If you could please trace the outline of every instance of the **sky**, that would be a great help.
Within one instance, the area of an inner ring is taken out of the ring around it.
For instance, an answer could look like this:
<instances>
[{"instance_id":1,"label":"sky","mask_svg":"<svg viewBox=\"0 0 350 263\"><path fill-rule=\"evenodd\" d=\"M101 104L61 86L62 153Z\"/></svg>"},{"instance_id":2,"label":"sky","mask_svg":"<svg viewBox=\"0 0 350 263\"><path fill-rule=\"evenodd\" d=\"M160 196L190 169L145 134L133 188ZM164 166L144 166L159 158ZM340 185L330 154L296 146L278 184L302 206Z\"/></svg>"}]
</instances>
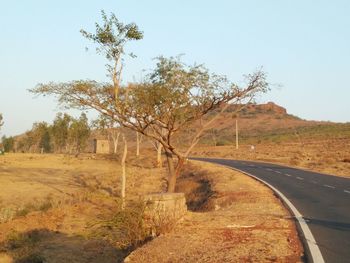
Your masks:
<instances>
[{"instance_id":1,"label":"sky","mask_svg":"<svg viewBox=\"0 0 350 263\"><path fill-rule=\"evenodd\" d=\"M257 101L261 103L272 101L286 108L289 113L308 120L319 120L339 122L350 122L350 15L350 1L344 0L240 0L190 0L165 1L161 0L109 0L62 0L58 1L38 0L24 0L10 1L0 0L0 111L3 115L5 123L0 131L0 135L16 135L30 129L33 123L41 121L52 122L56 114L62 110L53 98L34 97L28 90L38 84L52 81L59 82L82 79L106 81L106 61L102 56L95 53L94 46L80 35L80 28L94 33L94 22L101 22L100 10L105 10L107 14L113 12L124 23L135 22L144 33L144 39L127 45L127 50L136 54L138 58L126 59L123 78L124 82L142 79L143 74L154 67L154 58L160 55L173 56L184 54L183 60L189 64L202 63L214 73L226 75L232 82L243 84L243 75L248 74L262 67L268 73L268 81L273 84L270 92L259 97Z\"/></svg>"}]
</instances>

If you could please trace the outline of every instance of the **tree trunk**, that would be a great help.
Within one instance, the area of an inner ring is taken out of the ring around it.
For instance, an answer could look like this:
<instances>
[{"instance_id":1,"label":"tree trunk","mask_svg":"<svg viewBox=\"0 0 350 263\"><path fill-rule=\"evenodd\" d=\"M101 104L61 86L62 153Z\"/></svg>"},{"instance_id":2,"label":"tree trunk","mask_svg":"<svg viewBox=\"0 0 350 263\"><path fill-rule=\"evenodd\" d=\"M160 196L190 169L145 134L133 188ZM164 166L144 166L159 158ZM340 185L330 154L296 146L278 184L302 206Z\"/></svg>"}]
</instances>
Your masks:
<instances>
[{"instance_id":1,"label":"tree trunk","mask_svg":"<svg viewBox=\"0 0 350 263\"><path fill-rule=\"evenodd\" d=\"M114 154L118 153L117 152L118 147L118 143L120 134L118 131L116 138L114 134L112 137L113 139L114 149Z\"/></svg>"},{"instance_id":2,"label":"tree trunk","mask_svg":"<svg viewBox=\"0 0 350 263\"><path fill-rule=\"evenodd\" d=\"M140 139L141 135L137 132L136 133L136 156L139 157L140 153L140 147L141 137Z\"/></svg>"},{"instance_id":3,"label":"tree trunk","mask_svg":"<svg viewBox=\"0 0 350 263\"><path fill-rule=\"evenodd\" d=\"M174 163L173 156L171 152L166 151L165 153L166 155L168 167L168 173L169 171L168 180L168 186L167 191L168 193L172 193L175 192L176 182L177 178L180 174L184 164L185 159L182 157L178 157L178 162L176 166L176 170L174 167Z\"/></svg>"},{"instance_id":4,"label":"tree trunk","mask_svg":"<svg viewBox=\"0 0 350 263\"><path fill-rule=\"evenodd\" d=\"M168 181L167 192L169 193L173 193L175 190L176 182L176 178L174 164L173 157L171 152L165 151L166 159L167 157L168 173Z\"/></svg>"},{"instance_id":5,"label":"tree trunk","mask_svg":"<svg viewBox=\"0 0 350 263\"><path fill-rule=\"evenodd\" d=\"M163 146L159 143L157 149L157 166L158 168L162 168L162 157L161 159L162 150Z\"/></svg>"},{"instance_id":6,"label":"tree trunk","mask_svg":"<svg viewBox=\"0 0 350 263\"><path fill-rule=\"evenodd\" d=\"M121 162L122 170L122 177L121 192L122 204L122 208L124 208L125 201L126 183L126 165L125 163L127 155L127 142L125 137L123 134L124 148L123 154Z\"/></svg>"}]
</instances>

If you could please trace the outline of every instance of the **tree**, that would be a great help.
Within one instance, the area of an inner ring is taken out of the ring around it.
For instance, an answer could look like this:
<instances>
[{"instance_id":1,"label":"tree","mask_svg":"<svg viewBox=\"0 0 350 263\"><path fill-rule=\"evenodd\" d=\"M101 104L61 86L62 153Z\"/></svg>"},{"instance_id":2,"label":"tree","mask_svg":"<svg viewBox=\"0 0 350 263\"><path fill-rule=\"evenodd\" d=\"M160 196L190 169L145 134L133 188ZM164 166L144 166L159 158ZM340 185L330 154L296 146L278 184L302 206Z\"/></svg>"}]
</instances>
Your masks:
<instances>
[{"instance_id":1,"label":"tree","mask_svg":"<svg viewBox=\"0 0 350 263\"><path fill-rule=\"evenodd\" d=\"M83 36L92 41L96 43L99 46L96 49L97 52L105 56L110 63L107 67L108 72L113 82L114 87L115 99L116 97L115 103L118 104L118 98L119 88L121 81L122 72L123 68L123 56L125 53L125 44L133 40L139 40L143 38L143 32L139 30L137 25L134 23L130 23L125 25L119 21L113 12L109 18L102 9L101 13L103 22L103 25L95 24L96 33L89 33L82 29L81 32ZM136 56L132 53L130 53L131 58Z\"/></svg>"},{"instance_id":2,"label":"tree","mask_svg":"<svg viewBox=\"0 0 350 263\"><path fill-rule=\"evenodd\" d=\"M51 145L50 126L45 122L41 122L39 123L35 123L33 126L32 130L34 134L37 146L41 153L47 152L45 153L47 153L51 151Z\"/></svg>"},{"instance_id":3,"label":"tree","mask_svg":"<svg viewBox=\"0 0 350 263\"><path fill-rule=\"evenodd\" d=\"M67 114L58 113L55 118L52 127L52 136L55 147L55 151L62 153L63 149L67 147L68 133L69 127L72 120L72 117Z\"/></svg>"},{"instance_id":4,"label":"tree","mask_svg":"<svg viewBox=\"0 0 350 263\"><path fill-rule=\"evenodd\" d=\"M4 122L3 121L3 117L1 113L0 114L0 131L2 126L3 126Z\"/></svg>"},{"instance_id":5,"label":"tree","mask_svg":"<svg viewBox=\"0 0 350 263\"><path fill-rule=\"evenodd\" d=\"M142 134L140 134L140 133L136 131L136 156L139 157L140 155L140 145L142 141L143 137L142 138Z\"/></svg>"},{"instance_id":6,"label":"tree","mask_svg":"<svg viewBox=\"0 0 350 263\"><path fill-rule=\"evenodd\" d=\"M50 126L45 122L41 122L39 123L34 123L31 132L30 136L32 136L34 145L35 147L34 151L42 153L47 152L47 153L51 151L51 145Z\"/></svg>"},{"instance_id":7,"label":"tree","mask_svg":"<svg viewBox=\"0 0 350 263\"><path fill-rule=\"evenodd\" d=\"M80 108L90 107L113 119L124 127L131 129L159 142L163 147L167 160L169 173L168 184L168 191L172 193L175 189L176 180L183 166L184 162L205 131L214 121L230 104L235 103L242 106L253 99L257 93L267 91L268 85L264 72L258 71L246 77L247 83L245 87L241 88L227 81L225 77L209 74L208 70L202 66L188 66L173 58L167 59L160 56L156 68L143 83L120 86L117 99L113 90L113 85L91 81L75 81L67 83L52 83L39 85L31 91L38 94L56 95L61 103ZM185 152L180 152L173 143L174 135L182 131L195 122L200 122L199 126ZM209 112L217 112L206 119ZM173 157L178 160L175 166ZM237 107L238 112L241 107Z\"/></svg>"},{"instance_id":8,"label":"tree","mask_svg":"<svg viewBox=\"0 0 350 263\"><path fill-rule=\"evenodd\" d=\"M58 102L79 109L90 108L97 110L100 114L108 116L122 126L139 133L160 143L166 155L169 175L168 180L168 192L174 192L177 178L180 173L186 159L203 134L221 113L225 111L230 104L242 105L253 100L256 94L267 91L268 87L265 73L260 70L246 76L246 85L242 87L228 81L226 77L212 74L202 65L187 65L181 62L180 58L169 58L159 57L156 67L146 78L142 83L135 83L124 86L120 86L120 75L122 66L118 68L120 55L124 53L118 48L118 36L110 29L112 25L118 25L115 17L109 20L104 16L104 27L96 26L96 34L86 34L86 36L99 44L99 50L105 54L107 59L115 63L108 68L112 78L112 84L93 81L73 81L66 83L56 83L40 84L30 91L36 94L53 95L58 97ZM174 143L174 136L195 123L199 123L198 128L186 150L181 152ZM129 39L138 39L143 38L135 26L121 27L124 37L133 36ZM216 113L208 117L208 113ZM126 33L129 29L132 34ZM237 112L242 108L237 107ZM175 165L174 156L177 160Z\"/></svg>"},{"instance_id":9,"label":"tree","mask_svg":"<svg viewBox=\"0 0 350 263\"><path fill-rule=\"evenodd\" d=\"M15 141L13 137L8 137L8 138L5 136L2 137L2 141L3 147L5 152L9 152L14 151L14 145Z\"/></svg>"},{"instance_id":10,"label":"tree","mask_svg":"<svg viewBox=\"0 0 350 263\"><path fill-rule=\"evenodd\" d=\"M80 117L77 119L73 118L70 125L68 132L68 140L75 150L76 156L78 156L83 148L86 146L86 143L90 135L90 128L89 126L87 117L85 113L82 113Z\"/></svg>"}]
</instances>

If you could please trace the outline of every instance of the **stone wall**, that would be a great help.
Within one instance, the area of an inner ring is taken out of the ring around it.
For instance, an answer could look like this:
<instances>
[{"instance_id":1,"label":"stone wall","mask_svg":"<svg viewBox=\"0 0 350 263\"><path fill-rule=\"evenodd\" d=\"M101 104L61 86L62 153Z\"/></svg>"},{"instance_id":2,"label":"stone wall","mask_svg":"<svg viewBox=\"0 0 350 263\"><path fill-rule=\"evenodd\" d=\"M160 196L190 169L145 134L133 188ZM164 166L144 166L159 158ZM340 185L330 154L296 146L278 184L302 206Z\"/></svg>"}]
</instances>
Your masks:
<instances>
[{"instance_id":1,"label":"stone wall","mask_svg":"<svg viewBox=\"0 0 350 263\"><path fill-rule=\"evenodd\" d=\"M173 227L175 223L185 215L187 211L186 201L184 193L163 193L161 194L152 194L144 196L143 198L146 204L146 209L145 213L146 217L146 222L151 228L153 235L159 235L164 229L165 231L169 228Z\"/></svg>"}]
</instances>

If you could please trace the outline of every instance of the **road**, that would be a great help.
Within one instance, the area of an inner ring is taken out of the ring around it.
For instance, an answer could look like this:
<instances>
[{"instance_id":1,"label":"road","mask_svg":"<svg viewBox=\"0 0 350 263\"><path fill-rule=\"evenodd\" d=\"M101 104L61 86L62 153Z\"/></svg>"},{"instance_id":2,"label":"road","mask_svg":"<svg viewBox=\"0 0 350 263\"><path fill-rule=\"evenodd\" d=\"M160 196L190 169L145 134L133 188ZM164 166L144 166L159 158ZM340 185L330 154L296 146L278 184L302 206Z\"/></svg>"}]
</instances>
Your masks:
<instances>
[{"instance_id":1,"label":"road","mask_svg":"<svg viewBox=\"0 0 350 263\"><path fill-rule=\"evenodd\" d=\"M295 207L301 214L312 233L319 248L325 262L335 263L350 262L350 179L341 177L332 176L274 164L246 161L229 160L225 159L193 158L194 159L206 161L232 167L254 176L268 183L281 192Z\"/></svg>"}]
</instances>

